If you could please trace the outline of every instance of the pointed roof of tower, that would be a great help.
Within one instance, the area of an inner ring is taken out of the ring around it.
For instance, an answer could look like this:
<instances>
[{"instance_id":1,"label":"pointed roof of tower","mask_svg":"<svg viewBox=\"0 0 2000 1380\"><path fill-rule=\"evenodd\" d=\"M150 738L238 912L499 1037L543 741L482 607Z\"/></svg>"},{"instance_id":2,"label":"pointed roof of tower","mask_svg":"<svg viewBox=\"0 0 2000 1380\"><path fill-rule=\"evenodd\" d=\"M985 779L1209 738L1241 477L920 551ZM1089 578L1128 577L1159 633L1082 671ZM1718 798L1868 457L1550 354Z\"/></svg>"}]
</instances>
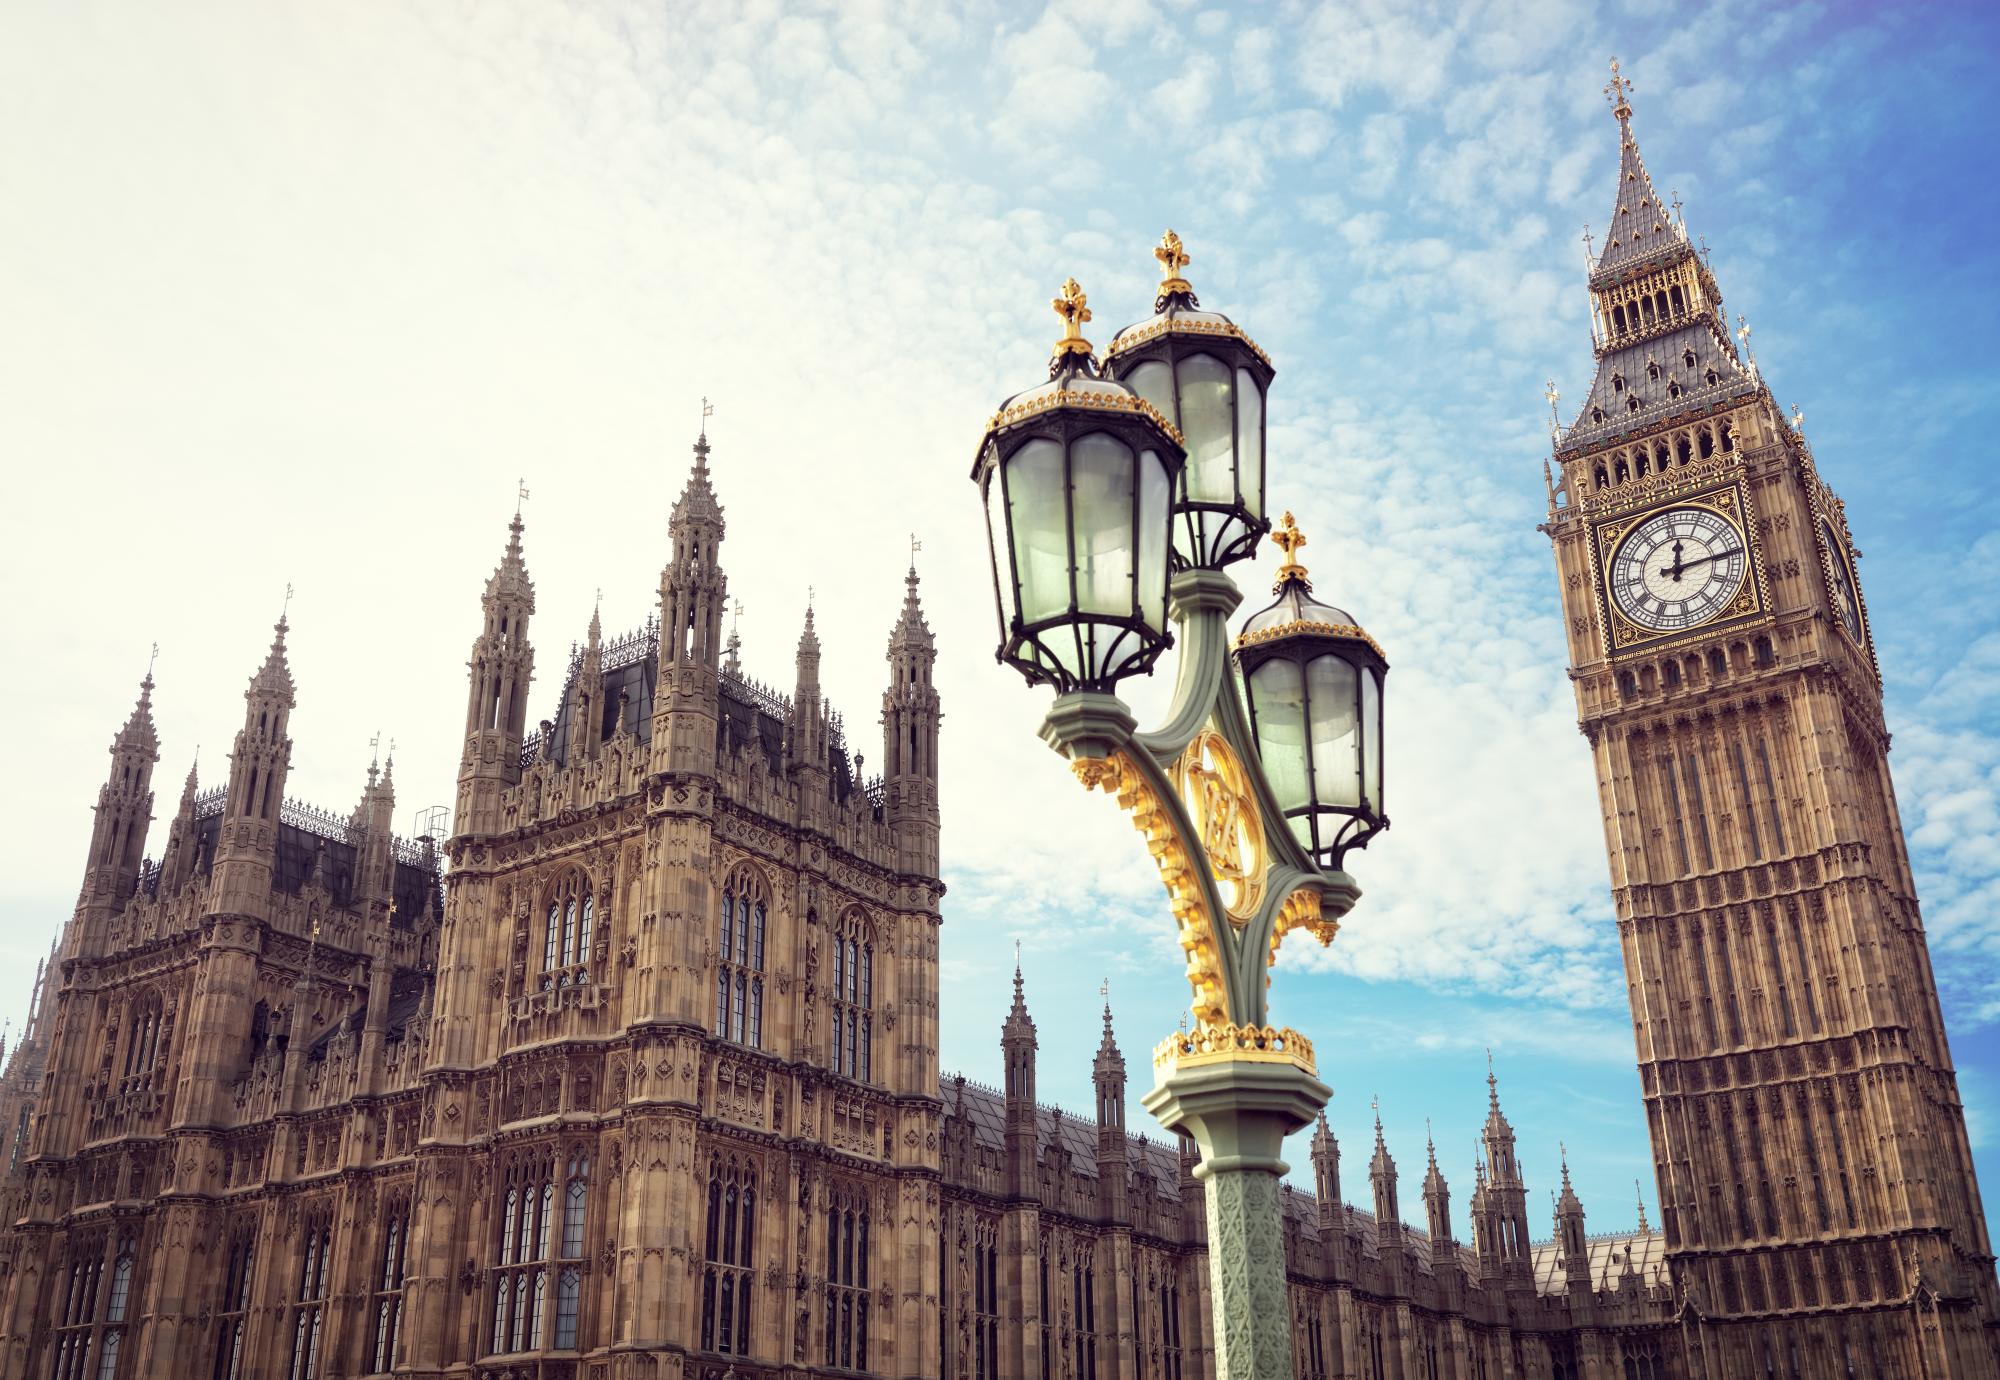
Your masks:
<instances>
[{"instance_id":1,"label":"pointed roof of tower","mask_svg":"<svg viewBox=\"0 0 2000 1380\"><path fill-rule=\"evenodd\" d=\"M150 669L140 684L140 693L133 709L127 720L115 737L111 751L134 751L158 759L158 732L152 715L151 696L155 683Z\"/></svg>"},{"instance_id":2,"label":"pointed roof of tower","mask_svg":"<svg viewBox=\"0 0 2000 1380\"><path fill-rule=\"evenodd\" d=\"M1512 1137L1513 1132L1501 1109L1497 1093L1497 1079L1494 1072L1490 1048L1487 1055L1489 1069L1487 1079L1489 1090L1489 1111L1485 1124L1485 1132L1488 1138L1499 1137Z\"/></svg>"},{"instance_id":3,"label":"pointed roof of tower","mask_svg":"<svg viewBox=\"0 0 2000 1380\"><path fill-rule=\"evenodd\" d=\"M1025 1004L1023 975L1017 947L1016 963L1013 980L1013 1002L1003 1027L1003 1037L1008 1039L1024 1037L1033 1041L1036 1028Z\"/></svg>"},{"instance_id":4,"label":"pointed roof of tower","mask_svg":"<svg viewBox=\"0 0 2000 1380\"><path fill-rule=\"evenodd\" d=\"M1394 1162L1386 1148L1382 1121L1380 1116L1378 1102L1375 1113L1375 1146L1370 1165L1371 1179L1395 1172Z\"/></svg>"},{"instance_id":5,"label":"pointed roof of tower","mask_svg":"<svg viewBox=\"0 0 2000 1380\"><path fill-rule=\"evenodd\" d=\"M293 703L295 690L293 679L289 667L285 640L288 630L288 616L283 615L274 626L274 638L264 662L257 673L251 679L245 698L267 698L279 700L288 706Z\"/></svg>"},{"instance_id":6,"label":"pointed roof of tower","mask_svg":"<svg viewBox=\"0 0 2000 1380\"><path fill-rule=\"evenodd\" d=\"M934 645L934 637L926 621L919 594L919 578L913 558L906 576L906 596L897 622L892 631L890 642L892 651L908 648L931 649Z\"/></svg>"},{"instance_id":7,"label":"pointed roof of tower","mask_svg":"<svg viewBox=\"0 0 2000 1380\"><path fill-rule=\"evenodd\" d=\"M1622 74L1616 58L1611 59L1612 80L1605 89L1620 127L1621 153L1618 192L1604 250L1597 263L1597 272L1621 266L1684 242L1684 237L1669 209L1652 185L1631 128L1630 83Z\"/></svg>"},{"instance_id":8,"label":"pointed roof of tower","mask_svg":"<svg viewBox=\"0 0 2000 1380\"><path fill-rule=\"evenodd\" d=\"M810 599L797 649L797 656L802 661L809 657L816 659L821 655L821 645L816 632L814 607Z\"/></svg>"},{"instance_id":9,"label":"pointed roof of tower","mask_svg":"<svg viewBox=\"0 0 2000 1380\"><path fill-rule=\"evenodd\" d=\"M1635 1179L1634 1184L1637 1207L1637 1231L1642 1234L1648 1234L1651 1230L1647 1217L1642 1189L1639 1180Z\"/></svg>"},{"instance_id":10,"label":"pointed roof of tower","mask_svg":"<svg viewBox=\"0 0 2000 1380\"><path fill-rule=\"evenodd\" d=\"M192 817L198 789L198 752L197 757L191 764L185 779L180 800L179 813Z\"/></svg>"},{"instance_id":11,"label":"pointed roof of tower","mask_svg":"<svg viewBox=\"0 0 2000 1380\"><path fill-rule=\"evenodd\" d=\"M532 612L534 605L534 587L525 564L522 540L523 518L518 506L509 524L509 537L500 562L486 584L485 598L488 602L499 597L512 597L521 602Z\"/></svg>"},{"instance_id":12,"label":"pointed roof of tower","mask_svg":"<svg viewBox=\"0 0 2000 1380\"><path fill-rule=\"evenodd\" d=\"M1430 1126L1427 1118L1427 1140L1426 1144L1428 1165L1423 1184L1424 1191L1427 1196L1445 1189L1446 1185L1438 1164Z\"/></svg>"},{"instance_id":13,"label":"pointed roof of tower","mask_svg":"<svg viewBox=\"0 0 2000 1380\"><path fill-rule=\"evenodd\" d=\"M710 448L704 429L693 446L694 463L682 493L672 506L672 521L676 524L698 521L721 526L723 522L723 511L712 484L708 463Z\"/></svg>"},{"instance_id":14,"label":"pointed roof of tower","mask_svg":"<svg viewBox=\"0 0 2000 1380\"><path fill-rule=\"evenodd\" d=\"M1107 989L1103 1006L1103 1032L1093 1067L1096 1073L1103 1074L1115 1068L1122 1072L1123 1058L1114 1036L1112 1012Z\"/></svg>"},{"instance_id":15,"label":"pointed roof of tower","mask_svg":"<svg viewBox=\"0 0 2000 1380\"><path fill-rule=\"evenodd\" d=\"M1568 1166L1565 1146L1560 1146L1561 1164L1561 1190L1557 1198L1556 1209L1559 1215L1581 1215L1583 1210L1580 1201L1572 1185Z\"/></svg>"}]
</instances>

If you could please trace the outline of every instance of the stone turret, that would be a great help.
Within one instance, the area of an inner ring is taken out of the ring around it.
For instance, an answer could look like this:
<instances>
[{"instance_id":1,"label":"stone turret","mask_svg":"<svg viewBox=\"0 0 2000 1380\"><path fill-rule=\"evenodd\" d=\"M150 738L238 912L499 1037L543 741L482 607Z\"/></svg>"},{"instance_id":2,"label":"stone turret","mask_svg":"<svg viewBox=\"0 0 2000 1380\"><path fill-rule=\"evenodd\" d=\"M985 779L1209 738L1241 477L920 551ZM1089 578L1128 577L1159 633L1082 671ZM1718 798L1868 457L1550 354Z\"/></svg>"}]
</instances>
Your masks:
<instances>
[{"instance_id":1,"label":"stone turret","mask_svg":"<svg viewBox=\"0 0 2000 1380\"><path fill-rule=\"evenodd\" d=\"M913 563L906 577L906 598L888 644L889 681L883 699L885 817L897 836L899 871L935 876L939 867L938 743L941 714L933 673L936 657L935 639L925 620L918 593L918 577Z\"/></svg>"},{"instance_id":2,"label":"stone turret","mask_svg":"<svg viewBox=\"0 0 2000 1380\"><path fill-rule=\"evenodd\" d=\"M159 759L159 742L150 704L154 682L150 671L141 683L137 704L111 743L112 767L104 785L100 789L83 892L86 905L95 914L110 914L124 909L139 878L152 806L151 771Z\"/></svg>"},{"instance_id":3,"label":"stone turret","mask_svg":"<svg viewBox=\"0 0 2000 1380\"><path fill-rule=\"evenodd\" d=\"M694 445L694 465L669 521L672 555L661 576L659 674L655 697L652 748L655 771L713 776L718 712L721 621L727 602L727 582L719 558L726 524L712 484L708 463L710 447L703 432Z\"/></svg>"},{"instance_id":4,"label":"stone turret","mask_svg":"<svg viewBox=\"0 0 2000 1380\"><path fill-rule=\"evenodd\" d=\"M530 686L533 678L534 651L528 635L536 597L523 558L521 516L518 510L509 526L509 539L500 562L486 584L481 600L482 626L469 657L469 695L455 819L455 831L462 836L488 835L502 828L502 793L519 782Z\"/></svg>"},{"instance_id":5,"label":"stone turret","mask_svg":"<svg viewBox=\"0 0 2000 1380\"><path fill-rule=\"evenodd\" d=\"M1427 1130L1427 1169L1422 1188L1434 1272L1448 1265L1456 1265L1457 1249L1451 1230L1448 1185L1438 1166L1434 1143Z\"/></svg>"},{"instance_id":6,"label":"stone turret","mask_svg":"<svg viewBox=\"0 0 2000 1380\"><path fill-rule=\"evenodd\" d=\"M1375 1146L1370 1165L1370 1175L1377 1229L1378 1250L1385 1256L1404 1245L1398 1198L1396 1165L1386 1148L1381 1118L1378 1109L1375 1120Z\"/></svg>"},{"instance_id":7,"label":"stone turret","mask_svg":"<svg viewBox=\"0 0 2000 1380\"><path fill-rule=\"evenodd\" d=\"M1310 1155L1314 1173L1319 1229L1323 1238L1341 1226L1343 1214L1340 1192L1339 1163L1340 1157L1338 1143L1323 1111L1318 1115L1310 1145Z\"/></svg>"},{"instance_id":8,"label":"stone turret","mask_svg":"<svg viewBox=\"0 0 2000 1380\"><path fill-rule=\"evenodd\" d=\"M1124 1222L1128 1179L1125 1123L1126 1067L1114 1035L1108 996L1103 1011L1103 1034L1093 1064L1093 1081L1097 1126L1097 1181L1100 1211L1112 1222Z\"/></svg>"},{"instance_id":9,"label":"stone turret","mask_svg":"<svg viewBox=\"0 0 2000 1380\"><path fill-rule=\"evenodd\" d=\"M1532 1288L1533 1283L1525 1188L1516 1155L1514 1133L1501 1109L1497 1093L1497 1081L1489 1062L1489 1111L1482 1132L1481 1146L1487 1174L1481 1199L1481 1220L1477 1234L1480 1244L1482 1277L1505 1280L1509 1288Z\"/></svg>"},{"instance_id":10,"label":"stone turret","mask_svg":"<svg viewBox=\"0 0 2000 1380\"><path fill-rule=\"evenodd\" d=\"M279 824L293 745L288 735L289 715L295 704L295 690L287 659L288 620L281 616L265 661L247 687L244 723L235 738L214 873L214 903L220 911L268 918Z\"/></svg>"},{"instance_id":11,"label":"stone turret","mask_svg":"<svg viewBox=\"0 0 2000 1380\"><path fill-rule=\"evenodd\" d=\"M1010 1187L1016 1192L1026 1192L1036 1182L1036 1130L1035 1124L1037 1031L1025 1005L1023 976L1017 959L1014 977L1014 1000L1002 1030L1007 1158Z\"/></svg>"},{"instance_id":12,"label":"stone turret","mask_svg":"<svg viewBox=\"0 0 2000 1380\"><path fill-rule=\"evenodd\" d=\"M1565 1146L1561 1159L1561 1187L1554 1211L1556 1239L1570 1295L1574 1300L1590 1292L1591 1277L1583 1207L1571 1184Z\"/></svg>"}]
</instances>

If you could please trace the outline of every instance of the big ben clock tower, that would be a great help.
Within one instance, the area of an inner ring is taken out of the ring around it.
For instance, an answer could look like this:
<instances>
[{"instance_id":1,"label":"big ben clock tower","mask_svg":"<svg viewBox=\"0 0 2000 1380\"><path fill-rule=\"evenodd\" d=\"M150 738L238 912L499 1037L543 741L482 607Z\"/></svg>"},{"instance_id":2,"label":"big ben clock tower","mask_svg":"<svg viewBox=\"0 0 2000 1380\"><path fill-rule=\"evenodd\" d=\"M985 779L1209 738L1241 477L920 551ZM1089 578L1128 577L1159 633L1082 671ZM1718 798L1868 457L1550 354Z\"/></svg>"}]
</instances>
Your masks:
<instances>
[{"instance_id":1,"label":"big ben clock tower","mask_svg":"<svg viewBox=\"0 0 2000 1380\"><path fill-rule=\"evenodd\" d=\"M1739 354L1707 263L1650 182L1631 129L1630 89L1614 67L1610 94L1622 142L1615 214L1589 278L1597 375L1573 423L1556 438L1549 515L1581 728L1594 758L1660 1203L1692 1375L1990 1376L2000 1372L2000 1302L1963 1116L1889 771L1880 679L1843 505L1821 478L1798 425L1784 420L1746 347Z\"/></svg>"}]
</instances>

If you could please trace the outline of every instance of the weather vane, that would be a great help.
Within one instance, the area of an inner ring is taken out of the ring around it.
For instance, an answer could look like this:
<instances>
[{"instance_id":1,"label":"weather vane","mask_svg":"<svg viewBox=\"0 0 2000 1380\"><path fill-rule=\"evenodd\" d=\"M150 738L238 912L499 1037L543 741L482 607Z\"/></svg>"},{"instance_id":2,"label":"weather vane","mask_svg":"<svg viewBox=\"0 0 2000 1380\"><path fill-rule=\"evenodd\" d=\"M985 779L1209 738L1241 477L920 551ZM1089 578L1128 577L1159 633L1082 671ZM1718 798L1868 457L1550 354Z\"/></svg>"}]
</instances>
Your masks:
<instances>
[{"instance_id":1,"label":"weather vane","mask_svg":"<svg viewBox=\"0 0 2000 1380\"><path fill-rule=\"evenodd\" d=\"M701 412L702 423L701 434L705 437L706 420L713 414L714 409L708 397L704 395L701 401L702 405Z\"/></svg>"},{"instance_id":2,"label":"weather vane","mask_svg":"<svg viewBox=\"0 0 2000 1380\"><path fill-rule=\"evenodd\" d=\"M289 604L294 595L294 588L291 582L287 582L285 589L284 601L281 610L281 622L288 617Z\"/></svg>"},{"instance_id":3,"label":"weather vane","mask_svg":"<svg viewBox=\"0 0 2000 1380\"><path fill-rule=\"evenodd\" d=\"M158 641L154 641L151 646L151 650L148 667L147 678L150 682L156 664L159 647Z\"/></svg>"},{"instance_id":4,"label":"weather vane","mask_svg":"<svg viewBox=\"0 0 2000 1380\"><path fill-rule=\"evenodd\" d=\"M517 479L517 498L516 517L520 517L521 509L521 503L529 499L530 491L525 482L525 476Z\"/></svg>"}]
</instances>

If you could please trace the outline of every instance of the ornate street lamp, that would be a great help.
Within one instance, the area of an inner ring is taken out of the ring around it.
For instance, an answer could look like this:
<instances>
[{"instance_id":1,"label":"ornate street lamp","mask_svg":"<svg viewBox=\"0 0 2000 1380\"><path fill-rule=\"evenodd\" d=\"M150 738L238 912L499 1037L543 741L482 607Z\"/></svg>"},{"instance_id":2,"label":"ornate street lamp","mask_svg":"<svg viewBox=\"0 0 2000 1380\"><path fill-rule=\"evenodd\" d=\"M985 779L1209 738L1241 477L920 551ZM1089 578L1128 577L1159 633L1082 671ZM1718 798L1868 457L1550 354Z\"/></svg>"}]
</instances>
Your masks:
<instances>
[{"instance_id":1,"label":"ornate street lamp","mask_svg":"<svg viewBox=\"0 0 2000 1380\"><path fill-rule=\"evenodd\" d=\"M1173 552L1176 569L1194 567L1218 569L1253 554L1259 537L1270 528L1265 513L1265 397L1274 372L1265 352L1226 316L1202 310L1182 271L1190 261L1180 237L1169 229L1154 252L1163 275L1151 318L1119 331L1105 351L1105 370L1152 404L1183 434L1187 458L1177 490Z\"/></svg>"},{"instance_id":2,"label":"ornate street lamp","mask_svg":"<svg viewBox=\"0 0 2000 1380\"><path fill-rule=\"evenodd\" d=\"M1060 692L1107 690L1125 675L1149 669L1167 643L1168 516L1174 485L1184 462L1180 434L1156 409L1126 386L1102 375L1080 326L1091 319L1085 295L1072 277L1051 304L1065 323L1045 383L1007 399L988 425L973 472L984 498L1002 639L998 658L1022 671L1031 684L1048 681Z\"/></svg>"},{"instance_id":3,"label":"ornate street lamp","mask_svg":"<svg viewBox=\"0 0 2000 1380\"><path fill-rule=\"evenodd\" d=\"M1249 618L1236 642L1236 656L1266 777L1296 839L1320 864L1338 869L1347 850L1362 846L1388 823L1383 810L1382 691L1388 665L1379 645L1346 612L1314 600L1305 567L1297 562L1297 549L1307 542L1288 511L1272 539L1286 552L1274 589L1277 600Z\"/></svg>"},{"instance_id":4,"label":"ornate street lamp","mask_svg":"<svg viewBox=\"0 0 2000 1380\"><path fill-rule=\"evenodd\" d=\"M1072 280L1054 304L1066 323L1048 384L1010 399L989 425L973 472L985 498L1002 634L999 659L1059 691L1040 732L1088 788L1111 791L1142 833L1166 884L1193 995L1193 1023L1155 1049L1156 1087L1142 1100L1166 1127L1189 1132L1202 1148L1218 1367L1222 1380L1291 1380L1291 1350L1279 1192L1283 1138L1306 1125L1328 1099L1306 1037L1268 1021L1269 972L1285 933L1303 928L1327 944L1360 894L1341 863L1381 827L1381 651L1347 614L1315 601L1293 554L1303 539L1287 515L1277 602L1253 618L1233 647L1227 624L1243 596L1221 566L1253 554L1263 519L1263 400L1272 373L1261 353L1225 318L1195 312L1180 241L1169 232L1157 254L1168 274L1153 323L1120 334L1115 380L1102 378L1076 328L1089 317ZM1170 639L1147 599L1165 573L1169 524L1177 554L1165 599L1179 653L1174 694L1163 725L1144 733L1115 689L1122 677L1150 668ZM1078 480L1080 446L1097 434L1124 447L1103 483ZM1170 513L1149 499L1147 485L1181 478L1183 450L1211 468L1175 488ZM1132 551L1111 558L1117 579L1093 579L1104 552Z\"/></svg>"}]
</instances>

